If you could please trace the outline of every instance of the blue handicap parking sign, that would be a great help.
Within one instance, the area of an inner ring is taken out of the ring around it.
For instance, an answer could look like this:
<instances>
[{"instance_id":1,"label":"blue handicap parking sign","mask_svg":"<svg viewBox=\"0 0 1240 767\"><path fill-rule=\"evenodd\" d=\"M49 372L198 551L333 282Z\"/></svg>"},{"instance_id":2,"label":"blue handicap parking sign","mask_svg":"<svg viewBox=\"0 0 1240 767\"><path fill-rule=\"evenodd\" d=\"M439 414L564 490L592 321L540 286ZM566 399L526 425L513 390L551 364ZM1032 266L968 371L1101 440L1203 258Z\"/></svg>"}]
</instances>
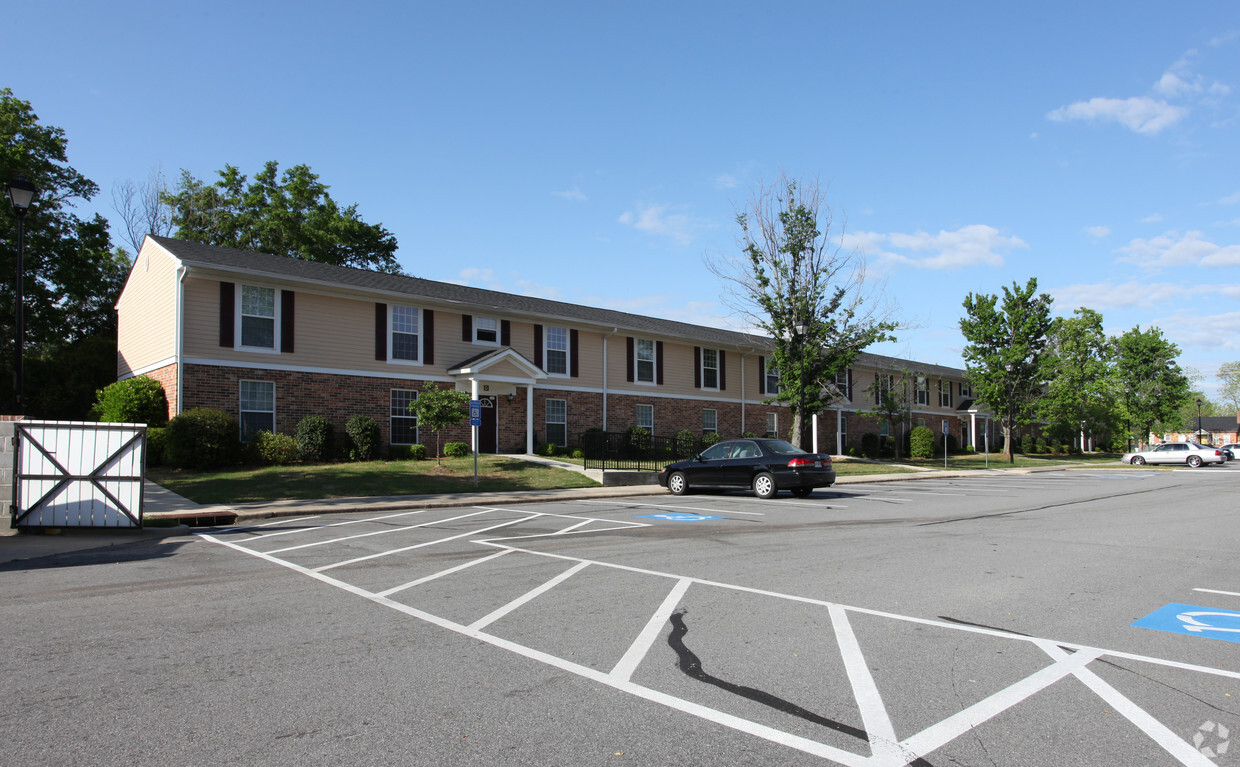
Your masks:
<instances>
[{"instance_id":1,"label":"blue handicap parking sign","mask_svg":"<svg viewBox=\"0 0 1240 767\"><path fill-rule=\"evenodd\" d=\"M639 515L639 518L647 518L662 519L670 521L687 522L700 521L716 519L724 519L727 517L694 514L688 513L661 513L663 514Z\"/></svg>"},{"instance_id":2,"label":"blue handicap parking sign","mask_svg":"<svg viewBox=\"0 0 1240 767\"><path fill-rule=\"evenodd\" d=\"M1209 637L1226 641L1240 643L1240 612L1178 603L1171 603L1131 624L1132 626L1188 635Z\"/></svg>"}]
</instances>

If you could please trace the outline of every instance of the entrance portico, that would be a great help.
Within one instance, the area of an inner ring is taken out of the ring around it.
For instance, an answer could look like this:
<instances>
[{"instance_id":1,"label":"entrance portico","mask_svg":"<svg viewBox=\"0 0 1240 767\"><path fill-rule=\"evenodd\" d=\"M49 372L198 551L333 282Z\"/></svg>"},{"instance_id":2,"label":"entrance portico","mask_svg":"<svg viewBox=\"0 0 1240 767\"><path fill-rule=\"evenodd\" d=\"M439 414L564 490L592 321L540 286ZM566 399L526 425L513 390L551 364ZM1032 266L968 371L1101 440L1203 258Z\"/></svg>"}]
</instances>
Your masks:
<instances>
[{"instance_id":1,"label":"entrance portico","mask_svg":"<svg viewBox=\"0 0 1240 767\"><path fill-rule=\"evenodd\" d=\"M483 426L470 438L476 441L470 447L479 452L498 452L499 428L498 409L513 400L519 387L526 388L525 439L525 453L534 453L534 385L547 378L547 374L522 355L508 346L474 356L450 368L448 372L453 379L456 390L469 393L470 397L483 402Z\"/></svg>"}]
</instances>

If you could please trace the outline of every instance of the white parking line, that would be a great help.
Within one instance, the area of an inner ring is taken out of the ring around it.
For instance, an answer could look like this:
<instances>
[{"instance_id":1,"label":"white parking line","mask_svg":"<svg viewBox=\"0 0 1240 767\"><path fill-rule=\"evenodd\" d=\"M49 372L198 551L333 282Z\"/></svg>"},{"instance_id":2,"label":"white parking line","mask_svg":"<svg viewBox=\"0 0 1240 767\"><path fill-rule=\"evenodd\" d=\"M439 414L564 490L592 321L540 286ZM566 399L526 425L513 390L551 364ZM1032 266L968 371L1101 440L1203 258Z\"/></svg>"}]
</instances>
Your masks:
<instances>
[{"instance_id":1,"label":"white parking line","mask_svg":"<svg viewBox=\"0 0 1240 767\"><path fill-rule=\"evenodd\" d=\"M443 543L513 525L540 516L545 516L541 513L533 513L522 519L513 520L481 529L401 548L386 551L315 568L313 572L320 572L355 563L366 561Z\"/></svg>"},{"instance_id":2,"label":"white parking line","mask_svg":"<svg viewBox=\"0 0 1240 767\"><path fill-rule=\"evenodd\" d=\"M1222 595L1235 596L1240 597L1240 593L1210 589L1200 588L1194 588L1193 591L1218 594Z\"/></svg>"},{"instance_id":3,"label":"white parking line","mask_svg":"<svg viewBox=\"0 0 1240 767\"><path fill-rule=\"evenodd\" d=\"M691 579L683 578L677 581L658 609L654 612L644 628L609 674L612 680L618 682L628 682L637 667L647 654L650 648L660 635L676 607L692 583Z\"/></svg>"},{"instance_id":4,"label":"white parking line","mask_svg":"<svg viewBox=\"0 0 1240 767\"><path fill-rule=\"evenodd\" d=\"M521 607L525 604L576 574L590 565L589 562L582 561L550 580L469 625L471 630L479 630Z\"/></svg>"},{"instance_id":5,"label":"white parking line","mask_svg":"<svg viewBox=\"0 0 1240 767\"><path fill-rule=\"evenodd\" d=\"M444 519L434 520L415 525L409 525L401 526L349 536L297 545L269 551L270 555L296 550L320 546L379 535L408 531L432 525L445 523L489 513L483 510Z\"/></svg>"},{"instance_id":6,"label":"white parking line","mask_svg":"<svg viewBox=\"0 0 1240 767\"><path fill-rule=\"evenodd\" d=\"M674 509L684 511L700 511L712 514L737 514L763 516L765 513L737 511L713 508L705 508L675 504L653 504L645 503L586 500L582 503L590 504L615 506L618 504L625 508L639 507L644 508L659 508Z\"/></svg>"},{"instance_id":7,"label":"white parking line","mask_svg":"<svg viewBox=\"0 0 1240 767\"><path fill-rule=\"evenodd\" d=\"M506 549L500 551L424 577L388 589L376 594L380 597L386 597L399 592L467 569L512 553L513 549Z\"/></svg>"}]
</instances>

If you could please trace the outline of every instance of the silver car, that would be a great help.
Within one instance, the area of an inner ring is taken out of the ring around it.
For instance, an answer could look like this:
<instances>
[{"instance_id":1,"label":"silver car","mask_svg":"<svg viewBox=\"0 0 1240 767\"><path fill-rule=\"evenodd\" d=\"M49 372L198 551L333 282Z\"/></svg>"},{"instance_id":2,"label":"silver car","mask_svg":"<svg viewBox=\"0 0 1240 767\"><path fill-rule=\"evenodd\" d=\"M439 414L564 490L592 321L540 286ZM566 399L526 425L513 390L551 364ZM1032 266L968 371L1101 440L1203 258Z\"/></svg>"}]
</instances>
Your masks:
<instances>
[{"instance_id":1,"label":"silver car","mask_svg":"<svg viewBox=\"0 0 1240 767\"><path fill-rule=\"evenodd\" d=\"M1124 454L1121 460L1132 465L1155 464L1168 464L1185 465L1196 468L1204 464L1217 463L1222 464L1225 460L1220 449L1210 446L1205 446L1192 442L1172 442L1158 445L1148 450Z\"/></svg>"}]
</instances>

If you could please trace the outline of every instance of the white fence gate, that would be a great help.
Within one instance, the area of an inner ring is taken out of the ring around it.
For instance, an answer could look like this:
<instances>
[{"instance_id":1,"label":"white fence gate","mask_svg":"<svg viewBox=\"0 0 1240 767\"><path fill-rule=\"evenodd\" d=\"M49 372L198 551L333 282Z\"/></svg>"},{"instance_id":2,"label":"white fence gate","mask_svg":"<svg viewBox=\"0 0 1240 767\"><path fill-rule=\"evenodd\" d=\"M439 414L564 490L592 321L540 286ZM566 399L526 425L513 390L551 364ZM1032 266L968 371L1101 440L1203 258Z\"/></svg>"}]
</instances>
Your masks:
<instances>
[{"instance_id":1,"label":"white fence gate","mask_svg":"<svg viewBox=\"0 0 1240 767\"><path fill-rule=\"evenodd\" d=\"M16 423L12 527L97 527L142 528L146 427L142 424L97 423L58 421L22 421Z\"/></svg>"}]
</instances>

